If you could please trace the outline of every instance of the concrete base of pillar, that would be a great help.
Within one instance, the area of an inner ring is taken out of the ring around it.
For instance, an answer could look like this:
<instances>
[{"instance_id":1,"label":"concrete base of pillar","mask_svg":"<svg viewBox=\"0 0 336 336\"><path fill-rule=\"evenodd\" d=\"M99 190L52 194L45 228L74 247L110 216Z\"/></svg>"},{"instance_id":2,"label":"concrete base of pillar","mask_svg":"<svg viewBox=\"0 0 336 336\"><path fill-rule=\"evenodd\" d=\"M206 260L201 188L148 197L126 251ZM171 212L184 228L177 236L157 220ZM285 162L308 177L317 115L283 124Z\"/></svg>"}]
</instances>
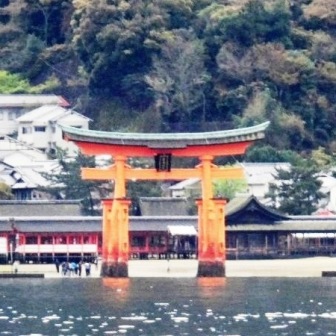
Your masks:
<instances>
[{"instance_id":1,"label":"concrete base of pillar","mask_svg":"<svg viewBox=\"0 0 336 336\"><path fill-rule=\"evenodd\" d=\"M119 278L123 278L128 277L128 267L127 263L123 262L104 262L102 263L101 272L101 276L104 277Z\"/></svg>"},{"instance_id":2,"label":"concrete base of pillar","mask_svg":"<svg viewBox=\"0 0 336 336\"><path fill-rule=\"evenodd\" d=\"M198 266L197 278L198 277L225 277L225 266L223 262L213 261L199 261Z\"/></svg>"}]
</instances>

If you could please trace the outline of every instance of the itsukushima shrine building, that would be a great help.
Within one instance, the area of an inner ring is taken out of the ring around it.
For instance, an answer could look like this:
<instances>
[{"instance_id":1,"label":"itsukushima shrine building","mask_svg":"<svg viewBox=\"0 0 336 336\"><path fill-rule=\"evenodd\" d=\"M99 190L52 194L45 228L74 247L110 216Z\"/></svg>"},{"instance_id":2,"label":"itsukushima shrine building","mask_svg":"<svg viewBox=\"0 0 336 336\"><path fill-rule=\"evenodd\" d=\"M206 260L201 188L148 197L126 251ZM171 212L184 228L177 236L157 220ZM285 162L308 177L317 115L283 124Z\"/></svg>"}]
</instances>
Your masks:
<instances>
[{"instance_id":1,"label":"itsukushima shrine building","mask_svg":"<svg viewBox=\"0 0 336 336\"><path fill-rule=\"evenodd\" d=\"M0 201L0 263L7 263L17 259L25 263L53 263L55 259L72 261L93 260L102 253L102 217L81 216L79 201ZM284 216L264 206L254 196L234 198L226 206L226 258L231 259L260 258L284 258L308 256L336 256L336 216ZM130 258L197 258L197 240L198 220L197 216L168 215L170 211L176 214L177 203L180 199L149 198L148 201L156 208L163 206L170 210L163 213L156 211L156 215L131 216L129 226Z\"/></svg>"}]
</instances>

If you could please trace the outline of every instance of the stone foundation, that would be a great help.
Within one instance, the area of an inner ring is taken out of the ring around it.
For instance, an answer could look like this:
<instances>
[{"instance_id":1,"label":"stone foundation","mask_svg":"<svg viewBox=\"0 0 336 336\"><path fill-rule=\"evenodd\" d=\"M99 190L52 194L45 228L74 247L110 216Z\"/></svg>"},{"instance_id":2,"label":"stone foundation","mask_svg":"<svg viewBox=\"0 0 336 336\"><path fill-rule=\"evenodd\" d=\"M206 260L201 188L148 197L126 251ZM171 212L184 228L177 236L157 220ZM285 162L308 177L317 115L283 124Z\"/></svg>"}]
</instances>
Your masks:
<instances>
[{"instance_id":1,"label":"stone foundation","mask_svg":"<svg viewBox=\"0 0 336 336\"><path fill-rule=\"evenodd\" d=\"M198 268L197 277L225 277L225 266L223 262L211 261L199 261Z\"/></svg>"},{"instance_id":2,"label":"stone foundation","mask_svg":"<svg viewBox=\"0 0 336 336\"><path fill-rule=\"evenodd\" d=\"M127 263L123 262L118 263L118 262L104 262L102 263L101 272L101 276L104 277L119 278L123 278L128 277L128 267Z\"/></svg>"}]
</instances>

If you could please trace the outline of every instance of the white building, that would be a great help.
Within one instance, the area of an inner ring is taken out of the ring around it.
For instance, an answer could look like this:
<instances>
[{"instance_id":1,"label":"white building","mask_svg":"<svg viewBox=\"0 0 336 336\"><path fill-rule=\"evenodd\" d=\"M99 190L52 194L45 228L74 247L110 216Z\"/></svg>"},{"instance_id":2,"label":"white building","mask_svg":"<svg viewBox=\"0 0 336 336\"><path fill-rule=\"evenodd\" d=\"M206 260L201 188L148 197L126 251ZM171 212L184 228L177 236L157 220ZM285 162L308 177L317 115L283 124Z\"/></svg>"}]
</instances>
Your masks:
<instances>
[{"instance_id":1,"label":"white building","mask_svg":"<svg viewBox=\"0 0 336 336\"><path fill-rule=\"evenodd\" d=\"M70 142L63 140L60 125L69 126L86 129L88 129L90 119L70 109L66 109L57 105L46 105L26 113L17 119L18 125L18 140L23 142L33 147L48 153L53 153L57 147L68 150L70 155L75 152L77 147Z\"/></svg>"},{"instance_id":2,"label":"white building","mask_svg":"<svg viewBox=\"0 0 336 336\"><path fill-rule=\"evenodd\" d=\"M59 96L53 95L14 94L0 94L0 135L10 135L16 133L18 127L16 119L21 116L25 113L30 111L40 106L54 104L63 107L69 107L70 105L65 99Z\"/></svg>"},{"instance_id":3,"label":"white building","mask_svg":"<svg viewBox=\"0 0 336 336\"><path fill-rule=\"evenodd\" d=\"M50 173L60 168L57 160L49 160L46 154L21 142L18 141L7 136L0 136L0 182L4 183L10 187L16 200L29 200L48 199L50 196L38 190L40 186L46 186L50 183L43 177L43 173L47 172Z\"/></svg>"},{"instance_id":4,"label":"white building","mask_svg":"<svg viewBox=\"0 0 336 336\"><path fill-rule=\"evenodd\" d=\"M40 172L32 167L17 167L15 168L9 165L0 162L0 182L2 182L9 186L13 195L16 200L43 200L51 198L49 195L39 190L41 186L45 187L49 185L49 181L46 180Z\"/></svg>"},{"instance_id":5,"label":"white building","mask_svg":"<svg viewBox=\"0 0 336 336\"><path fill-rule=\"evenodd\" d=\"M323 211L328 212L336 213L336 178L328 174L320 174L322 175L318 179L322 182L322 186L321 191L327 195L326 200L322 201L320 207L319 212L323 213Z\"/></svg>"},{"instance_id":6,"label":"white building","mask_svg":"<svg viewBox=\"0 0 336 336\"><path fill-rule=\"evenodd\" d=\"M242 168L244 169L246 181L248 186L247 194L252 195L258 198L261 202L265 202L265 196L268 192L270 183L276 182L277 170L289 170L291 165L288 163L281 162L279 163L242 163Z\"/></svg>"},{"instance_id":7,"label":"white building","mask_svg":"<svg viewBox=\"0 0 336 336\"><path fill-rule=\"evenodd\" d=\"M201 193L201 189L200 180L199 178L189 178L173 185L168 188L170 192L170 196L174 198L178 198L179 197L183 198L194 197L200 197Z\"/></svg>"}]
</instances>

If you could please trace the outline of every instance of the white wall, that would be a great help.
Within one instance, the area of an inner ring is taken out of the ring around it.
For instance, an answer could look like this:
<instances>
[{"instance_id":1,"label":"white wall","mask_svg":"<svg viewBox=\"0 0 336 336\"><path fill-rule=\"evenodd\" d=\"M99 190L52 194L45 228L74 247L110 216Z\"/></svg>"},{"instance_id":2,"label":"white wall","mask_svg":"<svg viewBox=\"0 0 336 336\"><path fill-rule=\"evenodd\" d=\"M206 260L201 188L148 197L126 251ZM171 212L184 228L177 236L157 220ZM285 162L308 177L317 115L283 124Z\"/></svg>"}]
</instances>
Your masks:
<instances>
[{"instance_id":1,"label":"white wall","mask_svg":"<svg viewBox=\"0 0 336 336\"><path fill-rule=\"evenodd\" d=\"M19 125L18 136L18 140L44 151L48 151L57 147L68 150L70 155L77 151L77 147L73 143L63 140L61 128L58 126L61 125L76 127L85 129L89 129L89 119L86 118L77 114L74 115L66 115L58 120L54 122L43 123L39 124L38 121L32 123L20 122ZM41 129L44 128L44 131Z\"/></svg>"},{"instance_id":2,"label":"white wall","mask_svg":"<svg viewBox=\"0 0 336 336\"><path fill-rule=\"evenodd\" d=\"M0 135L9 135L15 133L17 130L18 125L16 121L16 118L20 116L22 113L20 108L1 108L0 111Z\"/></svg>"}]
</instances>

